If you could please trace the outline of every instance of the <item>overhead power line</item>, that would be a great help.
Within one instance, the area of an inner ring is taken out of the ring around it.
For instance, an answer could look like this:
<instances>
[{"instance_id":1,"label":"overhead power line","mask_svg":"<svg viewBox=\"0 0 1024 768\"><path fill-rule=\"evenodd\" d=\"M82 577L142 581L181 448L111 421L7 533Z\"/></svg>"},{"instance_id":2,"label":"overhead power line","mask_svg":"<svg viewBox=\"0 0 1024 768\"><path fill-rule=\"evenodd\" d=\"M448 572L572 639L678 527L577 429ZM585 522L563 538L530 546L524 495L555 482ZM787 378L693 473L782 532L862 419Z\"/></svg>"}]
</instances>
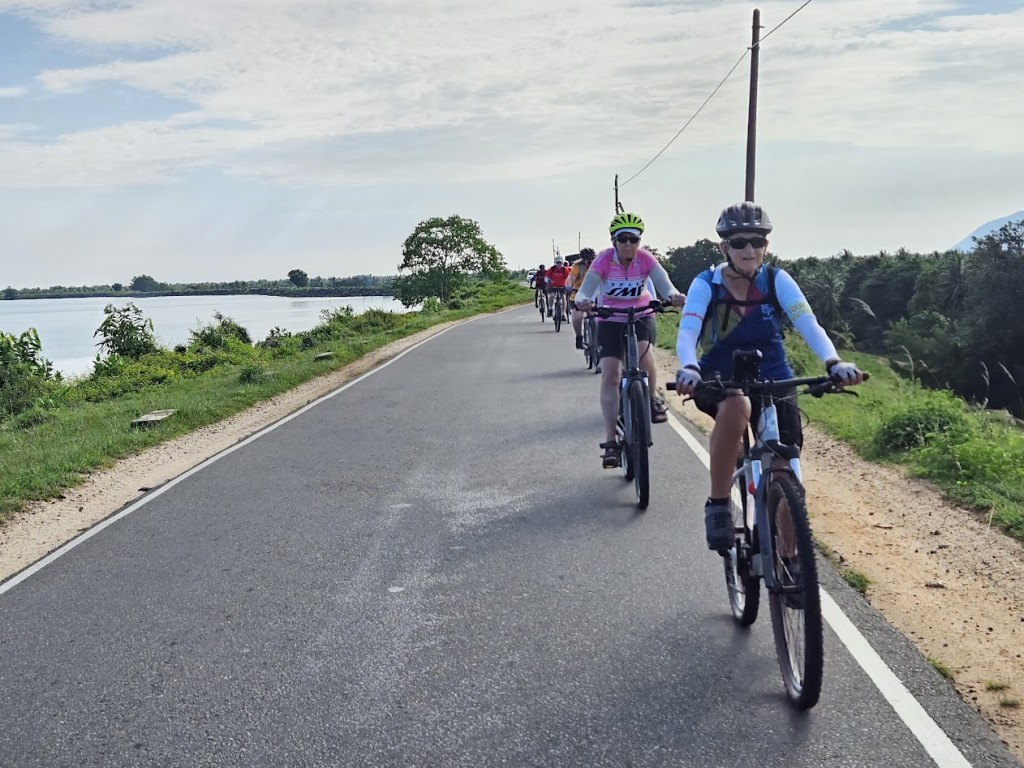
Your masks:
<instances>
[{"instance_id":1,"label":"overhead power line","mask_svg":"<svg viewBox=\"0 0 1024 768\"><path fill-rule=\"evenodd\" d=\"M746 56L750 53L751 48L749 46L701 105L672 138L656 155L626 181L619 184L620 189L640 175L664 153L678 138L703 110L710 101L732 75ZM781 22L760 38L758 46L767 38L813 1L807 0Z\"/></svg>"}]
</instances>

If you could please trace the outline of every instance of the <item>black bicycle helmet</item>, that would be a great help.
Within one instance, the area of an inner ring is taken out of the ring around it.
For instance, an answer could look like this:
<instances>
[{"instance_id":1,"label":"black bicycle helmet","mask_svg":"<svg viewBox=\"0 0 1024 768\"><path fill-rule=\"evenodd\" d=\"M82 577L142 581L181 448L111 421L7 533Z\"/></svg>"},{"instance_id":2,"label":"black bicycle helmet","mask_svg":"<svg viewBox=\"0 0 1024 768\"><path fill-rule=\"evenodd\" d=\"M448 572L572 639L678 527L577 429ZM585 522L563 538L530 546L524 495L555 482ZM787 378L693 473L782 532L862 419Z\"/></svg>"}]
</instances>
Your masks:
<instances>
[{"instance_id":1,"label":"black bicycle helmet","mask_svg":"<svg viewBox=\"0 0 1024 768\"><path fill-rule=\"evenodd\" d=\"M582 248L579 253L580 258L586 260L593 260L596 256L594 249L587 247L589 248Z\"/></svg>"},{"instance_id":2,"label":"black bicycle helmet","mask_svg":"<svg viewBox=\"0 0 1024 768\"><path fill-rule=\"evenodd\" d=\"M767 213L761 206L749 201L731 205L723 210L716 225L716 232L723 239L727 238L737 232L746 231L767 235L772 231L773 226Z\"/></svg>"}]
</instances>

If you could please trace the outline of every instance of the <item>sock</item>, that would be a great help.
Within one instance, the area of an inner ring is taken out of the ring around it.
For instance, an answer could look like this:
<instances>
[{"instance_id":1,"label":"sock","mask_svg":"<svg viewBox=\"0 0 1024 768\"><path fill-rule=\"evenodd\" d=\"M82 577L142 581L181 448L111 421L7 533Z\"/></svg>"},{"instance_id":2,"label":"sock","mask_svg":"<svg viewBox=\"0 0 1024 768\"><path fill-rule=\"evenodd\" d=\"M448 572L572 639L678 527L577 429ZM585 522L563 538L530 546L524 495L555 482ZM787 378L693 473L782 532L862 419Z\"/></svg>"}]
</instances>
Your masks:
<instances>
[{"instance_id":1,"label":"sock","mask_svg":"<svg viewBox=\"0 0 1024 768\"><path fill-rule=\"evenodd\" d=\"M709 497L706 503L706 506L728 504L730 499L726 498L715 499Z\"/></svg>"}]
</instances>

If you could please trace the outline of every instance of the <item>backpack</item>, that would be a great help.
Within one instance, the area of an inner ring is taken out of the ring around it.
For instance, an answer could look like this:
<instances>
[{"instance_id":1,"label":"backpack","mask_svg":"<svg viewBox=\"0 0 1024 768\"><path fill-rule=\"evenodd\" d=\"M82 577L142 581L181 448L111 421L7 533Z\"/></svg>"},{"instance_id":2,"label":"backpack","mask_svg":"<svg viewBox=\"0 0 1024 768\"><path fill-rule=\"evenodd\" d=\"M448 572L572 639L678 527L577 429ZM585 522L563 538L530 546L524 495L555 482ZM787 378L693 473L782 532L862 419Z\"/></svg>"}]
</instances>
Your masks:
<instances>
[{"instance_id":1,"label":"backpack","mask_svg":"<svg viewBox=\"0 0 1024 768\"><path fill-rule=\"evenodd\" d=\"M775 285L777 269L773 264L765 264L764 267L767 271L768 292L764 298L751 300L738 300L728 295L724 285L713 283L714 266L703 272L698 276L710 284L712 291L712 298L704 317L698 339L698 344L702 344L708 324L714 316L716 303L724 303L727 307L738 306L748 306L770 304L774 309L780 333L784 338L785 334L784 323L786 316L778 299ZM731 315L728 311L724 313L722 330L727 329Z\"/></svg>"}]
</instances>

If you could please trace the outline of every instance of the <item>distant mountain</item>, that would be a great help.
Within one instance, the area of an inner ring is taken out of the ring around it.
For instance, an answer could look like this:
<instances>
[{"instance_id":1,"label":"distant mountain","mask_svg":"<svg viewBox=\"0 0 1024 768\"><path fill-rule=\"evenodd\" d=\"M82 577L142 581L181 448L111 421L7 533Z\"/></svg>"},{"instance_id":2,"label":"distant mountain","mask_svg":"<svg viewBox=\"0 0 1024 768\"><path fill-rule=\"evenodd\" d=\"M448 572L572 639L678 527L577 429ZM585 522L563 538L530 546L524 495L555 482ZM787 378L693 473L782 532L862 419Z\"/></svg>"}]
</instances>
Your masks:
<instances>
[{"instance_id":1,"label":"distant mountain","mask_svg":"<svg viewBox=\"0 0 1024 768\"><path fill-rule=\"evenodd\" d=\"M984 224L979 227L967 237L953 247L953 249L966 252L974 249L974 237L981 238L996 231L1005 224L1015 221L1024 219L1024 209L1009 216L991 221Z\"/></svg>"}]
</instances>

